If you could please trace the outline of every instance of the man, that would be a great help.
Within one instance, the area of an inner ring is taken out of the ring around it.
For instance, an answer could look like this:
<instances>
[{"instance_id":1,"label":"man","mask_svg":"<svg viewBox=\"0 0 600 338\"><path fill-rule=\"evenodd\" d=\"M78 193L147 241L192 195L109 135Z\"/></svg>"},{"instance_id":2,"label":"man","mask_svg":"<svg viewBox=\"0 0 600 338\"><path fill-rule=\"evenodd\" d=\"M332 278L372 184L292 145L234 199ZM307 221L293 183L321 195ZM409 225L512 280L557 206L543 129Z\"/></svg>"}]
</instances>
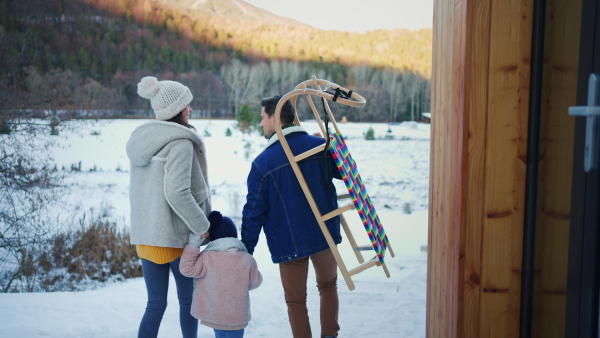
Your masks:
<instances>
[{"instance_id":1,"label":"man","mask_svg":"<svg viewBox=\"0 0 600 338\"><path fill-rule=\"evenodd\" d=\"M281 278L291 327L294 338L312 338L306 305L308 264L310 259L315 270L320 299L321 337L336 338L339 330L338 317L339 305L337 291L337 264L281 145L275 130L275 109L282 96L274 96L262 100L261 126L268 141L266 148L254 161L247 180L248 190L247 201L244 207L241 231L242 239L250 254L254 252L261 230L265 233L272 261L279 265ZM298 163L321 214L325 214L337 208L337 195L331 178L341 178L329 151L325 150ZM295 111L290 101L286 101L281 110L280 118L283 133L293 153L297 155L324 143L323 138L310 135L302 128L294 124ZM325 222L336 245L341 242L339 215Z\"/></svg>"}]
</instances>

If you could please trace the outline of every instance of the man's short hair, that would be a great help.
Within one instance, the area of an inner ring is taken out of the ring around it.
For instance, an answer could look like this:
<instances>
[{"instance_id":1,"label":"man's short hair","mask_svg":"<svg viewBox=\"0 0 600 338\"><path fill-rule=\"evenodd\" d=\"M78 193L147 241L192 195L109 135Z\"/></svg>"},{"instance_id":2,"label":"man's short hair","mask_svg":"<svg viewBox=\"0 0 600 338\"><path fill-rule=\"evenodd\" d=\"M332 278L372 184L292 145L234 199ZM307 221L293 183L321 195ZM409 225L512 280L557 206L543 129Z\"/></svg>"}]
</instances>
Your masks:
<instances>
[{"instance_id":1,"label":"man's short hair","mask_svg":"<svg viewBox=\"0 0 600 338\"><path fill-rule=\"evenodd\" d=\"M295 112L291 103L288 99L282 107L280 115L281 125L286 125L294 122L295 116ZM275 112L276 107L282 96L276 95L268 98L263 98L261 101L261 106L265 108L265 112L270 118Z\"/></svg>"}]
</instances>

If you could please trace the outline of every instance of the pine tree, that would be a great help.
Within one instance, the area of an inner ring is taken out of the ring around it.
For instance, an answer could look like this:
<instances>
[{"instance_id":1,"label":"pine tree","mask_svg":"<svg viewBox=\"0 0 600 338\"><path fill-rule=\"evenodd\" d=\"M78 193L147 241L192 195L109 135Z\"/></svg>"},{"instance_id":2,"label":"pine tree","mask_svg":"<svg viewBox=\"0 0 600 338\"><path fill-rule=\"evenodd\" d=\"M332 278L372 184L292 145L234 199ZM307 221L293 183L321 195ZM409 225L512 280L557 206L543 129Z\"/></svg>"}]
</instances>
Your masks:
<instances>
[{"instance_id":1,"label":"pine tree","mask_svg":"<svg viewBox=\"0 0 600 338\"><path fill-rule=\"evenodd\" d=\"M243 104L236 115L236 119L238 123L238 127L242 133L247 134L245 133L250 133L254 125L255 120L254 113L249 105Z\"/></svg>"}]
</instances>

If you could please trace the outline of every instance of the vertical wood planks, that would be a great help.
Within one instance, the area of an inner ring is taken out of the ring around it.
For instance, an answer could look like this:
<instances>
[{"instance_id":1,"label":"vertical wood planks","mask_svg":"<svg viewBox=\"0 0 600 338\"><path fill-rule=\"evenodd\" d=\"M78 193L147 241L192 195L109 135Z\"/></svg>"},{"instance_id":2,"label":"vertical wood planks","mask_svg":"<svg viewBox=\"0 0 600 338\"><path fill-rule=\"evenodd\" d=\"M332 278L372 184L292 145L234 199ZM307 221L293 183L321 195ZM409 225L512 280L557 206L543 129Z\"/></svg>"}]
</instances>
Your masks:
<instances>
[{"instance_id":1,"label":"vertical wood planks","mask_svg":"<svg viewBox=\"0 0 600 338\"><path fill-rule=\"evenodd\" d=\"M487 90L490 48L489 44L491 0L469 2L468 18L467 43L469 58L467 62L470 66L466 88L468 104L467 110L469 121L468 156L467 205L466 216L464 261L465 259L464 282L464 317L470 319L463 322L464 334L458 336L471 337L478 337L479 335L482 267L481 262L481 242L484 216L485 156L488 94Z\"/></svg>"},{"instance_id":2,"label":"vertical wood planks","mask_svg":"<svg viewBox=\"0 0 600 338\"><path fill-rule=\"evenodd\" d=\"M459 299L449 296L446 290L458 290L458 277L458 243L456 238L461 232L454 229L451 206L453 185L456 181L459 168L455 167L458 162L452 163L452 158L457 156L456 132L450 132L456 130L457 116L453 109L457 94L454 79L455 54L453 48L460 48L456 44L454 34L455 13L454 8L457 0L436 0L434 7L434 36L441 37L434 40L433 50L434 54L432 96L433 109L440 112L431 122L431 148L429 233L427 319L433 325L427 325L427 337L455 337L457 323L456 318Z\"/></svg>"},{"instance_id":3,"label":"vertical wood planks","mask_svg":"<svg viewBox=\"0 0 600 338\"><path fill-rule=\"evenodd\" d=\"M451 254L449 255L452 268L449 278L455 282L451 285L457 289L457 299L447 311L452 311L449 320L453 321L452 333L460 336L463 329L462 325L464 318L463 308L464 278L464 262L466 203L467 154L468 124L468 115L464 114L466 106L466 84L465 79L469 72L466 62L467 54L465 49L467 24L466 25L467 1L462 0L454 2L454 19L452 23L454 40L452 48L452 68L453 72L451 86L454 98L451 112L451 129L455 131L452 135L450 146L458 150L455 155L450 157L451 169L450 210L449 224L451 228L449 240Z\"/></svg>"},{"instance_id":4,"label":"vertical wood planks","mask_svg":"<svg viewBox=\"0 0 600 338\"><path fill-rule=\"evenodd\" d=\"M520 292L526 162L527 128L529 93L529 59L531 42L532 0L436 0L434 16L434 54L432 98L432 143L431 150L427 330L427 337L517 337L519 330Z\"/></svg>"},{"instance_id":5,"label":"vertical wood planks","mask_svg":"<svg viewBox=\"0 0 600 338\"><path fill-rule=\"evenodd\" d=\"M519 332L522 250L526 164L527 126L529 95L529 61L531 41L531 11L523 10L527 5L526 0L492 1L491 15L487 126L485 165L484 219L482 237L482 261L483 269L482 280L481 319L480 336L491 337L517 337Z\"/></svg>"}]
</instances>

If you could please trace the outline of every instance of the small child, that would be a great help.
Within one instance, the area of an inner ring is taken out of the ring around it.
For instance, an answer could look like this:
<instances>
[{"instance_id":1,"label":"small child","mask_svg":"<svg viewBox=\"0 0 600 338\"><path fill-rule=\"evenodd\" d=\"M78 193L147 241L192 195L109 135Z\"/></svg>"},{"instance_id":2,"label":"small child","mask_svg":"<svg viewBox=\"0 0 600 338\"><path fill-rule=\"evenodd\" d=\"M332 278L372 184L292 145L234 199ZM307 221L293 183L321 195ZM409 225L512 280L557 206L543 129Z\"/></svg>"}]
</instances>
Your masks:
<instances>
[{"instance_id":1,"label":"small child","mask_svg":"<svg viewBox=\"0 0 600 338\"><path fill-rule=\"evenodd\" d=\"M201 324L214 328L215 338L226 337L243 337L244 330L251 318L250 311L250 300L248 291L259 287L262 282L262 276L252 255L248 254L245 245L238 239L236 226L230 218L222 216L218 211L213 211L207 216L210 222L209 235L211 241L201 253L200 247L203 240L198 235L190 234L188 243L184 248L180 263L180 271L184 276L196 278L191 311L192 316L201 320Z\"/></svg>"}]
</instances>

